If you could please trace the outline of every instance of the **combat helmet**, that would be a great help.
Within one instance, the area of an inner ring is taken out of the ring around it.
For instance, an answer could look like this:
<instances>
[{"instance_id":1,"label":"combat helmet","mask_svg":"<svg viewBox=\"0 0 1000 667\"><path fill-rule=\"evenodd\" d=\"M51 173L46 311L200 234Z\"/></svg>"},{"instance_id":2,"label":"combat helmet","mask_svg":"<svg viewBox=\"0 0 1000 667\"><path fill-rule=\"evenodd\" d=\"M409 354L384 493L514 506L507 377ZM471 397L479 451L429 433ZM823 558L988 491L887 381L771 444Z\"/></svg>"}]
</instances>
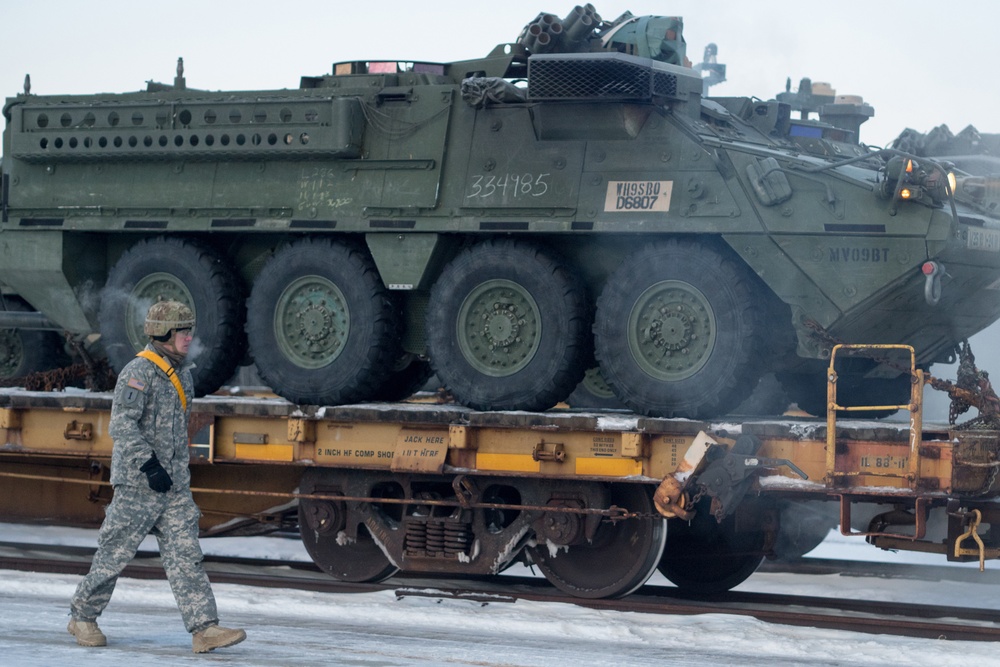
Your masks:
<instances>
[{"instance_id":1,"label":"combat helmet","mask_svg":"<svg viewBox=\"0 0 1000 667\"><path fill-rule=\"evenodd\" d=\"M172 330L177 329L193 328L195 324L194 314L190 307L177 301L170 300L154 303L148 310L144 325L144 333L151 337L160 337L169 335Z\"/></svg>"}]
</instances>

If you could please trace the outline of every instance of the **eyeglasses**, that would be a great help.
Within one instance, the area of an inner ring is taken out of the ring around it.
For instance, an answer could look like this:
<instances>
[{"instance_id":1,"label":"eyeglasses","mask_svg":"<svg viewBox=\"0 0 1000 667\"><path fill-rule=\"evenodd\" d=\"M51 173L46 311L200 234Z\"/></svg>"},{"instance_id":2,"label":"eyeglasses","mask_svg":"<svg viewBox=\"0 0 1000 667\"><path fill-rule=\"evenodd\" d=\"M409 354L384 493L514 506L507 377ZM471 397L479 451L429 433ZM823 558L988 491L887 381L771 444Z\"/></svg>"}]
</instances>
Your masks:
<instances>
[{"instance_id":1,"label":"eyeglasses","mask_svg":"<svg viewBox=\"0 0 1000 667\"><path fill-rule=\"evenodd\" d=\"M173 330L179 334L193 337L193 333L194 329L192 328L183 328L179 329L175 329Z\"/></svg>"}]
</instances>

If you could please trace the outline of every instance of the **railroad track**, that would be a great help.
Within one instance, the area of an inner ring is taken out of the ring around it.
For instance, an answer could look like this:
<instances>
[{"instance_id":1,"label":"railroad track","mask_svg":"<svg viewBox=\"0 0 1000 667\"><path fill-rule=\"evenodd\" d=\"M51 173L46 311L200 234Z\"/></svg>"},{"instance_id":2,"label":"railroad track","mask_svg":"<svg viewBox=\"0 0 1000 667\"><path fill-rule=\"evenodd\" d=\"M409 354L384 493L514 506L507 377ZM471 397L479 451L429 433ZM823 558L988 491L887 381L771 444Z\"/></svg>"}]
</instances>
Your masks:
<instances>
[{"instance_id":1,"label":"railroad track","mask_svg":"<svg viewBox=\"0 0 1000 667\"><path fill-rule=\"evenodd\" d=\"M450 576L422 575L396 576L376 584L338 582L307 562L287 562L227 557L206 557L205 565L212 582L336 593L394 591L398 598L421 597L477 601L483 603L512 603L523 600L572 604L595 609L676 615L721 614L748 616L770 623L854 631L866 633L970 641L1000 641L1000 614L999 610L937 605L731 591L713 596L690 597L671 587L647 585L624 599L590 600L571 597L554 588L541 577L510 576L457 579ZM88 569L94 549L0 542L0 569L83 575ZM810 563L805 566L828 574L839 570L849 576L864 576L964 580L975 573L963 569L928 566L905 566L828 560ZM140 552L123 576L142 579L165 578L156 553ZM788 572L794 565L778 565L770 569Z\"/></svg>"}]
</instances>

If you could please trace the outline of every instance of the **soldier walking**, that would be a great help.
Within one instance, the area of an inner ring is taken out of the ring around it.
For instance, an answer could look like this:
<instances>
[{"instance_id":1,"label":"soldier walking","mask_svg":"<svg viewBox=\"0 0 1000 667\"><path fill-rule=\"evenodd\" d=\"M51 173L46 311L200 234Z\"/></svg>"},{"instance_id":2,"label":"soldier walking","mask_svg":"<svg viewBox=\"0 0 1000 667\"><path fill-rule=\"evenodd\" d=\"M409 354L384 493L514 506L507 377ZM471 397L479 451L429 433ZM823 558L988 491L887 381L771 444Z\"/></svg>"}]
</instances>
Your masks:
<instances>
[{"instance_id":1,"label":"soldier walking","mask_svg":"<svg viewBox=\"0 0 1000 667\"><path fill-rule=\"evenodd\" d=\"M188 444L188 407L193 394L193 380L186 357L193 338L194 316L190 308L174 300L155 303L147 313L143 332L152 340L118 375L108 430L114 441L110 478L115 492L99 534L98 549L89 572L78 587L71 601L71 619L67 628L81 646L106 646L107 640L95 621L109 603L119 575L132 559L142 541L150 532L157 537L163 566L196 654L240 643L247 636L243 630L219 627L215 598L202 564L203 556L198 539L198 524L200 513L191 495Z\"/></svg>"}]
</instances>

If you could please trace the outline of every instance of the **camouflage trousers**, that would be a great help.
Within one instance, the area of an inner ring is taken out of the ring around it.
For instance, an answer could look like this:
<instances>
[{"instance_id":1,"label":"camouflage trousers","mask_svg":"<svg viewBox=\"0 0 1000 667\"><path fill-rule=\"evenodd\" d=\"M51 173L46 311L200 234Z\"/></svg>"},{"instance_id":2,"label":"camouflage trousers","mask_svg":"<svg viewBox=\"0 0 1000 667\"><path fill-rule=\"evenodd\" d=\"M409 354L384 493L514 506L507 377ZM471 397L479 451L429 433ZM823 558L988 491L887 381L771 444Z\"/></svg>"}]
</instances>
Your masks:
<instances>
[{"instance_id":1,"label":"camouflage trousers","mask_svg":"<svg viewBox=\"0 0 1000 667\"><path fill-rule=\"evenodd\" d=\"M162 563L188 632L196 632L218 622L216 603L209 581L202 565L203 555L198 539L198 523L200 512L187 489L158 493L148 488L132 486L116 486L99 534L98 549L89 572L79 585L71 601L71 615L77 620L94 621L108 605L120 574L133 558L144 538L151 533L157 538Z\"/></svg>"}]
</instances>

